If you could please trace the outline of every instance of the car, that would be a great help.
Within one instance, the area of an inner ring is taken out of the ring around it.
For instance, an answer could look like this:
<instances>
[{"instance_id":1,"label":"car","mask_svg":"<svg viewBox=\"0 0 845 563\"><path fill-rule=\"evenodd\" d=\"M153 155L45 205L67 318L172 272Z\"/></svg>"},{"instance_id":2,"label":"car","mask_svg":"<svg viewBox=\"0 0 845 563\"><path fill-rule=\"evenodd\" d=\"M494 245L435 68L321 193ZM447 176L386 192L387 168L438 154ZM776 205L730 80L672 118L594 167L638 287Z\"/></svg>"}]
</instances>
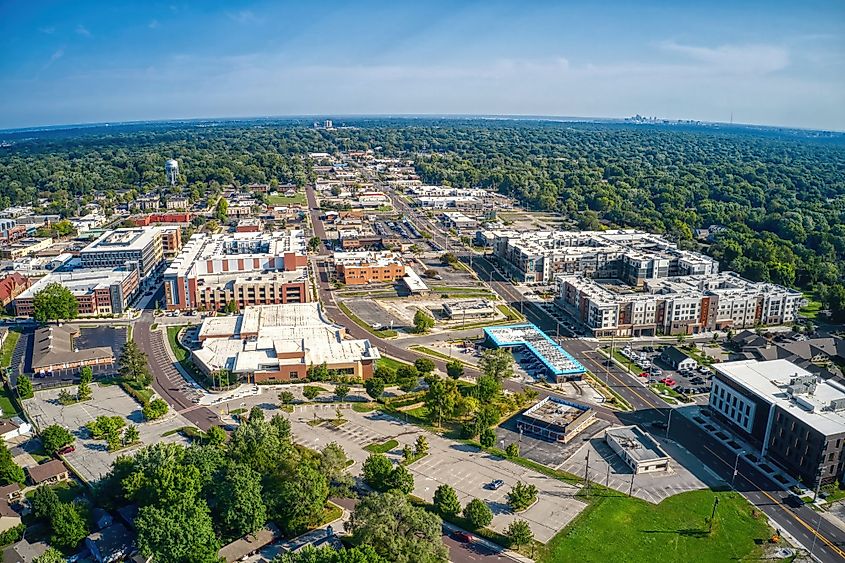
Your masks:
<instances>
[{"instance_id":1,"label":"car","mask_svg":"<svg viewBox=\"0 0 845 563\"><path fill-rule=\"evenodd\" d=\"M57 453L63 455L65 455L74 451L75 451L75 447L73 445L69 445L60 449Z\"/></svg>"},{"instance_id":2,"label":"car","mask_svg":"<svg viewBox=\"0 0 845 563\"><path fill-rule=\"evenodd\" d=\"M489 483L488 488L492 490L497 490L503 486L505 482L499 479L496 479Z\"/></svg>"},{"instance_id":3,"label":"car","mask_svg":"<svg viewBox=\"0 0 845 563\"><path fill-rule=\"evenodd\" d=\"M464 543L469 543L473 542L474 538L470 533L458 530L455 530L451 535L454 540Z\"/></svg>"},{"instance_id":4,"label":"car","mask_svg":"<svg viewBox=\"0 0 845 563\"><path fill-rule=\"evenodd\" d=\"M640 377L643 378L647 378L651 375L648 372L644 371L637 375Z\"/></svg>"},{"instance_id":5,"label":"car","mask_svg":"<svg viewBox=\"0 0 845 563\"><path fill-rule=\"evenodd\" d=\"M665 377L659 380L659 382L671 387L672 386L676 385L676 381L670 377Z\"/></svg>"}]
</instances>

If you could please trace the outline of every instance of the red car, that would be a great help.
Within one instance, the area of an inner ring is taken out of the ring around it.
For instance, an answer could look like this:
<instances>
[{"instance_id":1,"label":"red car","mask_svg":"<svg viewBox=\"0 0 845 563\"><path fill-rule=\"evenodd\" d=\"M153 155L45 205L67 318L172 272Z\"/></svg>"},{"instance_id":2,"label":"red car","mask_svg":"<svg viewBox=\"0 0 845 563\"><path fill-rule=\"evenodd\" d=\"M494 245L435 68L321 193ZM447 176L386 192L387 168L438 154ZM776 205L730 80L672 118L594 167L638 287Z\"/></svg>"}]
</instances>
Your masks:
<instances>
[{"instance_id":1,"label":"red car","mask_svg":"<svg viewBox=\"0 0 845 563\"><path fill-rule=\"evenodd\" d=\"M675 385L676 385L676 381L670 377L668 377L661 379L660 382L665 384L666 385L671 387Z\"/></svg>"},{"instance_id":2,"label":"red car","mask_svg":"<svg viewBox=\"0 0 845 563\"><path fill-rule=\"evenodd\" d=\"M67 454L75 451L75 447L73 445L69 445L57 451L58 454L65 455Z\"/></svg>"},{"instance_id":3,"label":"red car","mask_svg":"<svg viewBox=\"0 0 845 563\"><path fill-rule=\"evenodd\" d=\"M638 374L639 377L644 378L648 378L650 374L647 372L642 372Z\"/></svg>"},{"instance_id":4,"label":"red car","mask_svg":"<svg viewBox=\"0 0 845 563\"><path fill-rule=\"evenodd\" d=\"M456 531L452 533L453 539L463 543L471 543L473 540L473 536L467 532L461 531Z\"/></svg>"}]
</instances>

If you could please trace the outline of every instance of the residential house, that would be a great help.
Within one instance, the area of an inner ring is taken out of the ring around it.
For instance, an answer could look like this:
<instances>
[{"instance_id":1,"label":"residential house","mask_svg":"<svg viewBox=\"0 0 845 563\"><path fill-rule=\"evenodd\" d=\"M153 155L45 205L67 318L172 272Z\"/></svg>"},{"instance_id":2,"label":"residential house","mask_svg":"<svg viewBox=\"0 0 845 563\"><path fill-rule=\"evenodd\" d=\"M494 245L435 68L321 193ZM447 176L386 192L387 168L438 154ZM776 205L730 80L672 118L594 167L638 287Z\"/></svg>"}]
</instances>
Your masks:
<instances>
[{"instance_id":1,"label":"residential house","mask_svg":"<svg viewBox=\"0 0 845 563\"><path fill-rule=\"evenodd\" d=\"M21 487L18 483L14 483L0 487L0 501L11 503L19 502L24 497Z\"/></svg>"},{"instance_id":2,"label":"residential house","mask_svg":"<svg viewBox=\"0 0 845 563\"><path fill-rule=\"evenodd\" d=\"M47 543L40 541L32 543L24 539L4 549L2 563L33 563L39 557L45 553L49 547Z\"/></svg>"},{"instance_id":3,"label":"residential house","mask_svg":"<svg viewBox=\"0 0 845 563\"><path fill-rule=\"evenodd\" d=\"M8 441L14 438L31 433L33 426L19 417L15 416L11 418L0 420L0 436L4 441Z\"/></svg>"},{"instance_id":4,"label":"residential house","mask_svg":"<svg viewBox=\"0 0 845 563\"><path fill-rule=\"evenodd\" d=\"M0 500L0 534L21 524L21 516L12 508L8 502Z\"/></svg>"},{"instance_id":5,"label":"residential house","mask_svg":"<svg viewBox=\"0 0 845 563\"><path fill-rule=\"evenodd\" d=\"M39 465L31 466L27 468L30 480L33 485L52 484L69 480L69 472L64 463L60 460L52 460Z\"/></svg>"},{"instance_id":6,"label":"residential house","mask_svg":"<svg viewBox=\"0 0 845 563\"><path fill-rule=\"evenodd\" d=\"M133 535L127 527L120 522L116 522L99 531L93 533L85 538L85 543L89 550L94 560L98 563L113 563L119 561L123 561L133 550Z\"/></svg>"}]
</instances>

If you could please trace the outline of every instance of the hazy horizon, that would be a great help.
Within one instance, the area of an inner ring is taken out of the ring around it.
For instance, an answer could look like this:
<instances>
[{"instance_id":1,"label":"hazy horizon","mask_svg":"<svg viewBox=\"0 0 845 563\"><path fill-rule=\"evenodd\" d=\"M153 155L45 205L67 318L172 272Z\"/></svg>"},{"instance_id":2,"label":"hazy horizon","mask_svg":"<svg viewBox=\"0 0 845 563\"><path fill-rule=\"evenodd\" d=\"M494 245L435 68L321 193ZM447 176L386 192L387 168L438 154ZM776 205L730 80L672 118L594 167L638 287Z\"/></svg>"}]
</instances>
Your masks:
<instances>
[{"instance_id":1,"label":"hazy horizon","mask_svg":"<svg viewBox=\"0 0 845 563\"><path fill-rule=\"evenodd\" d=\"M121 5L102 1L71 4L0 2L0 43L6 55L0 62L0 129L78 125L115 122L258 118L268 116L478 116L619 119L637 114L665 118L736 124L845 131L845 3L819 0L798 4L783 1L681 5L659 1L588 3L433 2L409 5L367 1L350 6L339 2L302 4L283 2L152 2L141 5Z\"/></svg>"}]
</instances>

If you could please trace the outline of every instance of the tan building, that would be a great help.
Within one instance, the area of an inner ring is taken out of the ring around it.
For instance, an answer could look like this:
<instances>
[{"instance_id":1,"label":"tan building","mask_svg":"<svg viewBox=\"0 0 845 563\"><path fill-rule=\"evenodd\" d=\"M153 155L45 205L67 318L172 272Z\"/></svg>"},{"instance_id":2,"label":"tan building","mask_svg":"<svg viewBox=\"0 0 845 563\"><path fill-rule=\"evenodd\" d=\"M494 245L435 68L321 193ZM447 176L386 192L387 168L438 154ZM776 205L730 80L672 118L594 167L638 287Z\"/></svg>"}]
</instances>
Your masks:
<instances>
[{"instance_id":1,"label":"tan building","mask_svg":"<svg viewBox=\"0 0 845 563\"><path fill-rule=\"evenodd\" d=\"M375 362L380 358L378 350L367 339L347 340L344 328L332 324L324 318L318 303L254 306L246 307L241 315L205 318L198 337L202 344L201 348L192 352L192 360L208 377L221 370L226 370L240 379L257 383L280 383L306 381L309 368L323 365L336 375L367 379L373 375Z\"/></svg>"},{"instance_id":2,"label":"tan building","mask_svg":"<svg viewBox=\"0 0 845 563\"><path fill-rule=\"evenodd\" d=\"M391 252L337 252L333 255L337 275L339 280L348 285L360 285L372 283L387 283L392 282L405 276L405 267L400 257Z\"/></svg>"},{"instance_id":3,"label":"tan building","mask_svg":"<svg viewBox=\"0 0 845 563\"><path fill-rule=\"evenodd\" d=\"M49 237L44 238L23 238L4 246L0 247L0 258L7 259L16 259L45 250L53 244L53 239Z\"/></svg>"}]
</instances>

